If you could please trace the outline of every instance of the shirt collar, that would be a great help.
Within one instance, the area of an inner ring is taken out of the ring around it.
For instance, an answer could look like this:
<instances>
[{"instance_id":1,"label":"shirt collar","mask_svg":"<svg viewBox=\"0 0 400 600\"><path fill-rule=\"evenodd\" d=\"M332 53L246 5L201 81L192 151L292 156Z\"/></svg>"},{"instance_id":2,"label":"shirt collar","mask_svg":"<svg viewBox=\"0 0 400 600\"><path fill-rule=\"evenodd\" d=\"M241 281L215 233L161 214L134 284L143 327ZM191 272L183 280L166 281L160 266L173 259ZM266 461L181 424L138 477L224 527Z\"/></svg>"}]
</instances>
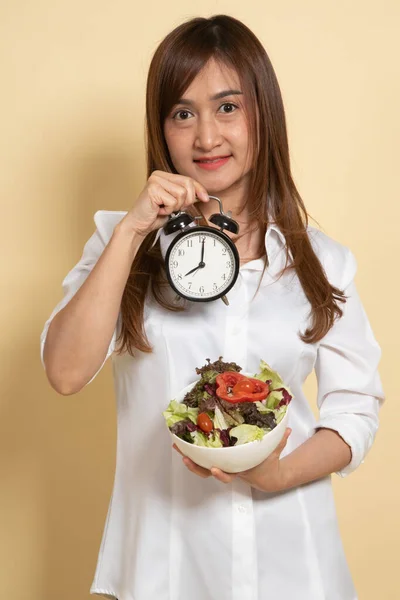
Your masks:
<instances>
[{"instance_id":1,"label":"shirt collar","mask_svg":"<svg viewBox=\"0 0 400 600\"><path fill-rule=\"evenodd\" d=\"M286 246L286 240L282 232L277 224L272 222L268 224L265 236L265 244L266 254L268 258L268 265L266 270L273 276L282 269L285 263L285 254L283 251ZM264 269L265 257L253 260L241 266L241 271L246 270L262 271ZM280 256L282 260L278 260Z\"/></svg>"},{"instance_id":2,"label":"shirt collar","mask_svg":"<svg viewBox=\"0 0 400 600\"><path fill-rule=\"evenodd\" d=\"M282 245L285 246L286 244L286 240L284 235L279 227L276 223L272 222L268 224L268 225L265 238L266 246L267 246L268 237L270 236L272 231L274 231L277 235Z\"/></svg>"}]
</instances>

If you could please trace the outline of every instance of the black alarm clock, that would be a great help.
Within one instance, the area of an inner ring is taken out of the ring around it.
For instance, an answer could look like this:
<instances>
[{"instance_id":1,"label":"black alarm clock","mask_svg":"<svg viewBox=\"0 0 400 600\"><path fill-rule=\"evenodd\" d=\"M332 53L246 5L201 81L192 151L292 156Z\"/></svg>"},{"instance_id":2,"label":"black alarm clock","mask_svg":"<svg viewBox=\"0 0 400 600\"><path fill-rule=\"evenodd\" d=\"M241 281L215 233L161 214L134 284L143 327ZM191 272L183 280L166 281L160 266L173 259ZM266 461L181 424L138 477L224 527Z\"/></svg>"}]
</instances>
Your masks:
<instances>
[{"instance_id":1,"label":"black alarm clock","mask_svg":"<svg viewBox=\"0 0 400 600\"><path fill-rule=\"evenodd\" d=\"M239 273L240 259L236 246L224 230L237 234L239 230L239 224L231 218L231 213L223 213L221 200L213 195L208 197L217 200L220 206L220 213L213 214L208 220L217 227L199 226L194 222L201 217L192 217L183 211L171 215L169 220L163 228L166 235L179 232L168 247L165 258L166 273L169 283L178 296L194 302L209 302L220 298L229 305L226 295L236 282Z\"/></svg>"}]
</instances>

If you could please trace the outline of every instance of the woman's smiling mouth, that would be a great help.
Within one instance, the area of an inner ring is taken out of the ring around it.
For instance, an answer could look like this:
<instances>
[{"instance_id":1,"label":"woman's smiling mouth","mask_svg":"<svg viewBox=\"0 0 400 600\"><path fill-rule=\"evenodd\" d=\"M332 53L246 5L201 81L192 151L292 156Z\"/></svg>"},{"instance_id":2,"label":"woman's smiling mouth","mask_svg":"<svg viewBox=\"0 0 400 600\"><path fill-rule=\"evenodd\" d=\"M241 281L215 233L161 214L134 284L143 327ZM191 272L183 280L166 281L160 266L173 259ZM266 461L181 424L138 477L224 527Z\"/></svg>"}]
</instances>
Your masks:
<instances>
[{"instance_id":1,"label":"woman's smiling mouth","mask_svg":"<svg viewBox=\"0 0 400 600\"><path fill-rule=\"evenodd\" d=\"M193 161L200 167L200 168L208 170L214 170L219 168L225 164L226 164L230 157L231 156L227 156L223 157L218 157L214 159L198 159Z\"/></svg>"}]
</instances>

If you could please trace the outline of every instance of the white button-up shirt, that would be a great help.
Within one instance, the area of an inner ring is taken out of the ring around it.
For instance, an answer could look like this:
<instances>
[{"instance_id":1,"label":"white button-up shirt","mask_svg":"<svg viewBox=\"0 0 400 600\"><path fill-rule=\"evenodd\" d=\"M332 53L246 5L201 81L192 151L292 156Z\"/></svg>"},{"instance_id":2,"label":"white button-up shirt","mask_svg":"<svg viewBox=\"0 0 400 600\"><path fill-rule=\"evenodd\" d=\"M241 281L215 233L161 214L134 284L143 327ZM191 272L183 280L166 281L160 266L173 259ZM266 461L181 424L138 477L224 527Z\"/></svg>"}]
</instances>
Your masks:
<instances>
[{"instance_id":1,"label":"white button-up shirt","mask_svg":"<svg viewBox=\"0 0 400 600\"><path fill-rule=\"evenodd\" d=\"M348 297L343 316L319 343L304 344L298 336L307 326L310 307L295 273L289 272L277 277L285 262L285 238L276 226L269 225L265 239L269 265L255 296L265 259L252 260L241 267L237 281L228 294L229 307L220 300L206 303L189 303L188 311L176 313L164 309L149 298L145 305L144 326L154 352L119 356L114 352L119 320L106 357L112 355L118 422L117 455L115 479L91 592L124 600L348 600L357 598L339 534L330 476L280 493L266 493L253 489L239 477L227 485L212 478L202 479L189 472L173 449L162 412L181 389L197 378L195 368L220 357L238 363L245 372L257 372L262 358L279 372L293 394L288 425L293 429L282 456L292 452L320 427L335 429L352 449L351 463L338 474L344 477L359 466L372 444L378 427L378 412L384 397L377 369L381 353L354 285L356 264L352 251L311 226L308 235L331 283L344 290ZM74 295L92 269L125 212L100 211L95 214L96 231L85 246L82 258L63 281L64 296L46 323L41 337L42 351L51 319ZM301 386L314 368L317 376L320 417L317 423ZM160 240L163 256L173 236L161 234Z\"/></svg>"}]
</instances>

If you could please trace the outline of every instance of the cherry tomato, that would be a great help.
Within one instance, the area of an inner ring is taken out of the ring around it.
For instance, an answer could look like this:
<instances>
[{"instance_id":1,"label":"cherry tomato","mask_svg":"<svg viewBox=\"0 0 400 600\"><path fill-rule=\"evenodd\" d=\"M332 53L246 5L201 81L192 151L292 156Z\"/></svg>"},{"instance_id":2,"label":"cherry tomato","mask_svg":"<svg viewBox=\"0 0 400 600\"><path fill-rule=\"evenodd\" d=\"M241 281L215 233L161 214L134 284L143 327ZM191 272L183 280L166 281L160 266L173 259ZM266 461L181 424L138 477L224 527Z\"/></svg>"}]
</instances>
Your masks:
<instances>
[{"instance_id":1,"label":"cherry tomato","mask_svg":"<svg viewBox=\"0 0 400 600\"><path fill-rule=\"evenodd\" d=\"M249 379L243 379L238 381L232 390L233 394L248 393L252 394L255 390L255 386L253 382Z\"/></svg>"},{"instance_id":2,"label":"cherry tomato","mask_svg":"<svg viewBox=\"0 0 400 600\"><path fill-rule=\"evenodd\" d=\"M213 429L213 423L209 416L205 413L200 413L197 418L197 425L205 432L211 432Z\"/></svg>"}]
</instances>

